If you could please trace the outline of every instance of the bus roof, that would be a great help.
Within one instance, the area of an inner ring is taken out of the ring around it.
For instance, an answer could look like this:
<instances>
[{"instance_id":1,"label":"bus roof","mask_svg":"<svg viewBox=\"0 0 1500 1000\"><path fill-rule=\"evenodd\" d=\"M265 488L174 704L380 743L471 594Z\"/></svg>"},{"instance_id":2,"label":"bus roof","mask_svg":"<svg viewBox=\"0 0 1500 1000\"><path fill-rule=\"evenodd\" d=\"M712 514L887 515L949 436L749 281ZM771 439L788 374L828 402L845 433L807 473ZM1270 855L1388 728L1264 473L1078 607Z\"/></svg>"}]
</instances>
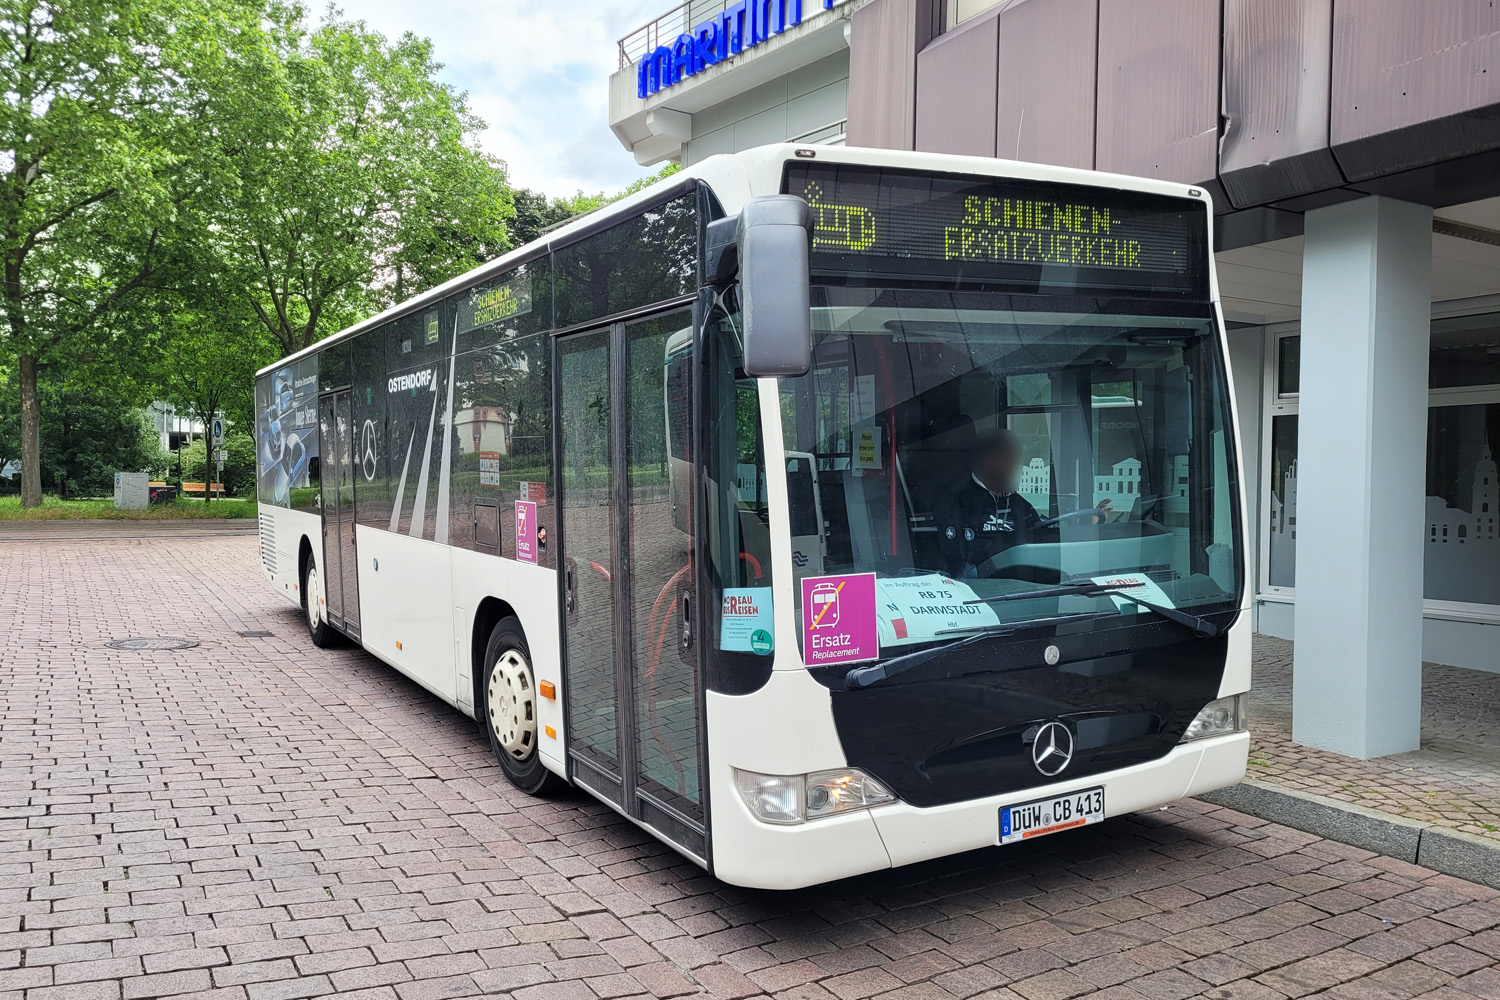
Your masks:
<instances>
[{"instance_id":1,"label":"bus roof","mask_svg":"<svg viewBox=\"0 0 1500 1000\"><path fill-rule=\"evenodd\" d=\"M736 153L716 155L625 198L575 218L531 242L355 324L257 371L258 377L403 316L548 252L608 228L612 220L625 218L700 181L706 182L729 214L737 214L749 198L779 193L785 162L810 159L826 162L1091 186L1169 196L1200 198L1207 209L1211 247L1213 216L1210 193L1195 185L1073 168L984 157L843 146L772 144ZM1216 283L1211 295L1217 299Z\"/></svg>"}]
</instances>

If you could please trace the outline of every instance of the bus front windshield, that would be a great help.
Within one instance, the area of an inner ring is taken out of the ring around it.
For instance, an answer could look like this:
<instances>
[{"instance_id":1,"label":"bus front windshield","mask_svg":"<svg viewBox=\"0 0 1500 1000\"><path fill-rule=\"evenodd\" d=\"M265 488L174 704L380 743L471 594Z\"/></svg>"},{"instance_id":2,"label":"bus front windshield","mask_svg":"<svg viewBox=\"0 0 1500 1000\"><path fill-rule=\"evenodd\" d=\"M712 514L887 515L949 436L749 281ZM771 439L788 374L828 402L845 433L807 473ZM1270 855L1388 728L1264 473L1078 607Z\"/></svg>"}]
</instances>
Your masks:
<instances>
[{"instance_id":1,"label":"bus front windshield","mask_svg":"<svg viewBox=\"0 0 1500 1000\"><path fill-rule=\"evenodd\" d=\"M781 423L785 443L795 572L799 578L875 573L881 656L989 629L1078 623L1093 630L1161 619L1129 598L1202 616L1236 608L1240 580L1228 410L1216 327L1209 305L834 285L814 287L814 366L806 376L781 380Z\"/></svg>"}]
</instances>

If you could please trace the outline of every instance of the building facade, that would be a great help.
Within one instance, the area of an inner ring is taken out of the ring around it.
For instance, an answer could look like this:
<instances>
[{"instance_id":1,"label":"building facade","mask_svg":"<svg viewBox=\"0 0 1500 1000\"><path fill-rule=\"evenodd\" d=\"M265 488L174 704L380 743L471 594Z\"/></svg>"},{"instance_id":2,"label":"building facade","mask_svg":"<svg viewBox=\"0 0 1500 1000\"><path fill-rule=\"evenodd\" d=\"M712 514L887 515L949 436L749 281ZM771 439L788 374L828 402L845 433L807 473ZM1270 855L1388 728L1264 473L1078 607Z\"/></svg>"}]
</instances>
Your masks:
<instances>
[{"instance_id":1,"label":"building facade","mask_svg":"<svg viewBox=\"0 0 1500 1000\"><path fill-rule=\"evenodd\" d=\"M642 164L703 157L773 141L823 142L992 156L1168 179L1203 186L1215 197L1219 282L1230 346L1255 557L1250 581L1259 631L1295 639L1293 732L1299 741L1366 758L1418 745L1422 660L1500 672L1500 284L1500 7L1483 0L701 0L677 8L621 41L620 70L611 80L611 127ZM1130 504L1131 468L1126 461L1100 476L1095 489ZM653 81L641 66L665 50L673 61Z\"/></svg>"}]
</instances>

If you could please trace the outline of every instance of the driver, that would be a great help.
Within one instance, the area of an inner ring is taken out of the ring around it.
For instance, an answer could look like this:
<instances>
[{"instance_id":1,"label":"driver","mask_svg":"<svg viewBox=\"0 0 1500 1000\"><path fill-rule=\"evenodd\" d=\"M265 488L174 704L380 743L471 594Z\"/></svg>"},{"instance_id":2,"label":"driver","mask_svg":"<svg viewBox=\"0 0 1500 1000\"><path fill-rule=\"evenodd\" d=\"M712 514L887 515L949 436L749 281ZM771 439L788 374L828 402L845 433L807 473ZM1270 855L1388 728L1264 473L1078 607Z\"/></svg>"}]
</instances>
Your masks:
<instances>
[{"instance_id":1,"label":"driver","mask_svg":"<svg viewBox=\"0 0 1500 1000\"><path fill-rule=\"evenodd\" d=\"M1016 491L1020 462L1020 445L1012 431L1002 428L986 430L976 438L971 454L970 479L938 506L936 513L942 548L948 572L958 578L976 576L978 567L1003 549L1037 540L1037 534L1056 529L1045 523L1031 503ZM1099 503L1099 512L1108 510L1109 500Z\"/></svg>"}]
</instances>

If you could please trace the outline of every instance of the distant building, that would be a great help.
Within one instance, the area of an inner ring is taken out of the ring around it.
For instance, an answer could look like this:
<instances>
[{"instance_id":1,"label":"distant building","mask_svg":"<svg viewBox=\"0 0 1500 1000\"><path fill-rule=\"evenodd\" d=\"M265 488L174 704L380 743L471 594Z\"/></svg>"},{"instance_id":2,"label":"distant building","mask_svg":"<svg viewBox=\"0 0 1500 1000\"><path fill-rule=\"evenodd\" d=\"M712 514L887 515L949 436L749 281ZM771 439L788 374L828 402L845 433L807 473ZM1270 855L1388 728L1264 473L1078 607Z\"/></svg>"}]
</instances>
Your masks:
<instances>
[{"instance_id":1,"label":"distant building","mask_svg":"<svg viewBox=\"0 0 1500 1000\"><path fill-rule=\"evenodd\" d=\"M1118 508L1124 509L1123 499L1128 498L1132 507L1140 495L1141 474L1142 464L1138 459L1129 458L1114 464L1109 475L1096 475L1094 484L1095 502L1102 499L1120 500L1123 502L1114 504Z\"/></svg>"},{"instance_id":2,"label":"distant building","mask_svg":"<svg viewBox=\"0 0 1500 1000\"><path fill-rule=\"evenodd\" d=\"M476 406L458 411L454 417L454 427L461 454L475 452L491 452L507 456L511 449L512 438L511 415L507 409L495 407Z\"/></svg>"},{"instance_id":3,"label":"distant building","mask_svg":"<svg viewBox=\"0 0 1500 1000\"><path fill-rule=\"evenodd\" d=\"M162 450L172 452L194 439L203 437L205 432L202 421L190 419L179 415L172 404L161 401L154 401L148 408Z\"/></svg>"}]
</instances>

